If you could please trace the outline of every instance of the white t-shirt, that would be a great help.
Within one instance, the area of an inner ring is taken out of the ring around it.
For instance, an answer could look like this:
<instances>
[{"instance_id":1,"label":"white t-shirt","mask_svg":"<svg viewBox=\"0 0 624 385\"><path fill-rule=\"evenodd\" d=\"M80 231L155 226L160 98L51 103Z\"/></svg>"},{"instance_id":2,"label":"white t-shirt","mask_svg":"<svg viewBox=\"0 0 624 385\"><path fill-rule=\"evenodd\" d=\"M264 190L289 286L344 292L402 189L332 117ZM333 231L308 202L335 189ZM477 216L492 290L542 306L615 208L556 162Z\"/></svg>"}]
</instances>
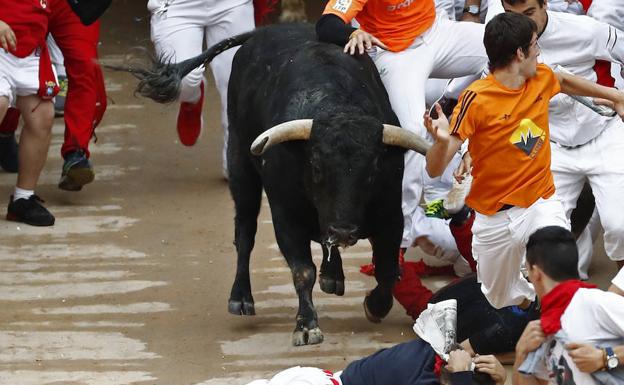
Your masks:
<instances>
[{"instance_id":1,"label":"white t-shirt","mask_svg":"<svg viewBox=\"0 0 624 385\"><path fill-rule=\"evenodd\" d=\"M582 289L577 291L561 318L562 331L566 334L570 342L577 342L612 346L624 344L624 297L597 289ZM563 343L553 339L547 356L536 372L537 377L550 381L550 384L563 385L590 385L597 384L589 374L580 372L568 355Z\"/></svg>"},{"instance_id":2,"label":"white t-shirt","mask_svg":"<svg viewBox=\"0 0 624 385\"><path fill-rule=\"evenodd\" d=\"M573 73L595 82L597 77L593 68L597 59L620 63L624 63L624 32L617 30L612 26L589 17L559 12L548 11L548 23L538 41L541 49L541 53L538 59L551 67L559 65ZM549 120L551 139L560 144L567 146L575 146L587 143L601 133L608 124L618 124L624 126L618 117L609 118L601 116L562 93L551 99L549 111Z\"/></svg>"},{"instance_id":3,"label":"white t-shirt","mask_svg":"<svg viewBox=\"0 0 624 385\"><path fill-rule=\"evenodd\" d=\"M612 282L613 286L614 285L619 288L619 289L624 291L624 269L623 267L613 279Z\"/></svg>"}]
</instances>

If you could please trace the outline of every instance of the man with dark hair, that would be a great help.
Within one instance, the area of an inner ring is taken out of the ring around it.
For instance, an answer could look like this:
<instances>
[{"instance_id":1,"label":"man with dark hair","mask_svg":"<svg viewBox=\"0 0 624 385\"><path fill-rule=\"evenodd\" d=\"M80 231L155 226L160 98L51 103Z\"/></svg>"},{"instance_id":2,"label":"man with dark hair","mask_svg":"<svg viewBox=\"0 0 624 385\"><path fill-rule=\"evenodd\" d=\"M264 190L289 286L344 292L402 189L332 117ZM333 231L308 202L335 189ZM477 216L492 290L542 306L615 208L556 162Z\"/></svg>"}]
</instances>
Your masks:
<instances>
[{"instance_id":1,"label":"man with dark hair","mask_svg":"<svg viewBox=\"0 0 624 385\"><path fill-rule=\"evenodd\" d=\"M578 253L573 234L564 228L552 226L537 230L528 240L526 254L526 260L529 277L541 302L541 318L528 324L516 347L516 360L514 366L514 384L547 384L549 380L559 385L568 384L596 384L593 376L580 370L575 364L568 342L585 343L601 347L604 353L604 368L610 372L601 375L610 377L617 383L624 380L624 371L618 370L619 360L613 348L624 343L624 298L614 293L603 291L579 280L577 271ZM540 358L535 368L528 373L523 365L529 353L539 348L544 343L544 356ZM521 374L519 370L522 366L526 375Z\"/></svg>"},{"instance_id":2,"label":"man with dark hair","mask_svg":"<svg viewBox=\"0 0 624 385\"><path fill-rule=\"evenodd\" d=\"M552 163L551 168L557 193L569 219L585 183L588 182L595 197L597 211L604 230L604 240L605 250L610 259L617 262L619 267L624 266L624 217L620 214L624 209L624 159L621 155L624 144L624 123L616 116L602 116L566 95L556 95L550 102L549 124L551 129L552 153ZM536 22L543 62L553 68L559 66L590 81L613 87L614 81L610 75L610 64L624 64L624 32L606 23L585 16L549 11L542 0L501 0L505 11L526 15ZM586 271L592 254L581 255L582 278L587 278ZM589 233L585 233L581 241L591 243Z\"/></svg>"},{"instance_id":3,"label":"man with dark hair","mask_svg":"<svg viewBox=\"0 0 624 385\"><path fill-rule=\"evenodd\" d=\"M484 40L492 71L487 77L472 84L462 93L449 125L438 104L436 110L439 117L435 120L425 115L425 125L436 141L427 154L427 171L432 178L441 174L464 140L469 139L469 150L473 163L472 171L473 183L465 203L476 211L473 229L473 256L477 263L477 272L483 293L495 308L516 305L526 309L535 298L534 289L521 273L520 269L529 235L539 228L554 225L570 228L562 204L554 195L555 189L550 168L550 138L548 122L548 102L558 92L609 99L620 116L624 116L624 93L569 74L555 73L547 66L536 62L539 54L537 24L523 14L505 13L496 16L486 26Z\"/></svg>"},{"instance_id":4,"label":"man with dark hair","mask_svg":"<svg viewBox=\"0 0 624 385\"><path fill-rule=\"evenodd\" d=\"M247 385L504 385L506 380L506 371L500 362L493 356L479 356L473 357L458 346L450 351L448 362L445 366L443 361L436 354L433 348L425 341L421 339L416 339L409 342L399 344L387 349L383 349L371 355L350 363L342 372L334 373L317 368L303 367L294 367L278 373L270 380L256 380ZM475 371L470 370L474 366Z\"/></svg>"}]
</instances>

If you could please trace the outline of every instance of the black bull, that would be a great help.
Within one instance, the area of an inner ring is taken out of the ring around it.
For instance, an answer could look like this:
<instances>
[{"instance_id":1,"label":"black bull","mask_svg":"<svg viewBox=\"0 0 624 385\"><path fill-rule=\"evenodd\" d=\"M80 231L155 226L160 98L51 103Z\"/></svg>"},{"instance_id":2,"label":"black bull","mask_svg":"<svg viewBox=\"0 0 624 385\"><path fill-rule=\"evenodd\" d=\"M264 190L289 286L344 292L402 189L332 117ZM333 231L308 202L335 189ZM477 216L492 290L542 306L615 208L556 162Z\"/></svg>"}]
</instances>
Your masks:
<instances>
[{"instance_id":1,"label":"black bull","mask_svg":"<svg viewBox=\"0 0 624 385\"><path fill-rule=\"evenodd\" d=\"M224 50L242 44L233 61L228 93L229 138L228 145L229 186L235 203L235 243L238 255L237 270L228 305L231 314L255 315L249 272L249 262L254 243L263 187L269 200L277 243L291 270L299 301L293 345L316 344L323 340L312 298L312 291L316 278L316 268L312 259L310 244L312 240L324 244L320 278L321 289L329 294L344 295L344 275L338 246L350 246L363 237L370 239L376 260L375 276L378 286L365 297L364 308L368 320L379 322L392 308L392 288L398 276L398 255L403 228L401 193L405 148L425 153L427 144L418 136L400 128L374 64L367 56L350 56L343 53L341 47L318 42L312 26L291 24L270 26L225 40L197 57L175 65L160 63L155 71L131 69L141 80L137 92L161 102L172 101L177 95L180 79L193 68L209 61Z\"/></svg>"}]
</instances>

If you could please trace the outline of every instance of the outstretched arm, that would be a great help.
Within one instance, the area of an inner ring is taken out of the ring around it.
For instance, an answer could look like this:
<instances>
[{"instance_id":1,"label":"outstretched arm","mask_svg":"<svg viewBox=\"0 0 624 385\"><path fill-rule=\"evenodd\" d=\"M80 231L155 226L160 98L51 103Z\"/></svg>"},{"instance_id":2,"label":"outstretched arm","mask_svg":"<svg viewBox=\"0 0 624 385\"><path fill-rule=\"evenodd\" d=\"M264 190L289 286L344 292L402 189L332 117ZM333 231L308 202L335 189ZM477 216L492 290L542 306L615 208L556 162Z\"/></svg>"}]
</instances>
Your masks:
<instances>
[{"instance_id":1,"label":"outstretched arm","mask_svg":"<svg viewBox=\"0 0 624 385\"><path fill-rule=\"evenodd\" d=\"M601 99L605 99L612 103L613 103L612 107L624 121L624 93L614 88L605 87L578 76L567 73L557 71L555 74L559 81L561 88L561 92L570 95L574 95L587 96Z\"/></svg>"},{"instance_id":2,"label":"outstretched arm","mask_svg":"<svg viewBox=\"0 0 624 385\"><path fill-rule=\"evenodd\" d=\"M424 118L424 124L428 132L431 134L435 141L432 147L427 151L426 158L426 169L430 177L434 178L442 174L452 159L454 155L461 147L462 141L458 136L449 134L449 122L443 113L440 105L436 103L435 108L439 118L433 120L426 111Z\"/></svg>"}]
</instances>

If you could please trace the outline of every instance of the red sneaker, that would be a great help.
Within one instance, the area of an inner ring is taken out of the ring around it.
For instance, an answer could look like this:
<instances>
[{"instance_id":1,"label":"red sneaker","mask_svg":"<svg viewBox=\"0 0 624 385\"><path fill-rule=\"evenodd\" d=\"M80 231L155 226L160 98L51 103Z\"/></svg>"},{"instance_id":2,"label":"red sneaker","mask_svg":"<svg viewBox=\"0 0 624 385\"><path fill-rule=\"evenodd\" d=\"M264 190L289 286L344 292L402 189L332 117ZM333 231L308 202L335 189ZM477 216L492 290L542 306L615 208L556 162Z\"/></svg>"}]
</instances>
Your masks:
<instances>
[{"instance_id":1,"label":"red sneaker","mask_svg":"<svg viewBox=\"0 0 624 385\"><path fill-rule=\"evenodd\" d=\"M204 85L202 81L200 85L201 92L199 100L195 103L182 102L180 106L177 122L177 130L179 137L181 143L186 146L191 146L195 144L201 133L203 124L202 111L204 95Z\"/></svg>"}]
</instances>

